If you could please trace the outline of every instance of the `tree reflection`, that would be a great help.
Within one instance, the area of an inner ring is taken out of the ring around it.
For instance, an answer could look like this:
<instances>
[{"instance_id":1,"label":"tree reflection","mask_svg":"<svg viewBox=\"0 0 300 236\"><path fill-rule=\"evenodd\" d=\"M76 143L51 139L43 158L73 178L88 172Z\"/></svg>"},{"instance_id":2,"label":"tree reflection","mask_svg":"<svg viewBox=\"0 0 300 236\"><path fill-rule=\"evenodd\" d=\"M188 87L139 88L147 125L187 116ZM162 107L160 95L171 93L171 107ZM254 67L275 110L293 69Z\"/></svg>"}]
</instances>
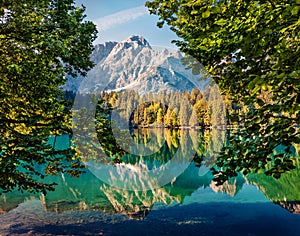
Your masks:
<instances>
[{"instance_id":1,"label":"tree reflection","mask_svg":"<svg viewBox=\"0 0 300 236\"><path fill-rule=\"evenodd\" d=\"M227 138L227 143L225 147L223 147L218 158L215 163L216 167L213 168L213 172L215 176L215 180L218 184L222 184L230 178L236 176L239 171L245 175L249 173L264 173L268 176L272 176L278 178L284 173L295 169L298 161L296 157L296 150L297 144L293 143L293 139L289 140L275 140L273 136L266 136L262 133L258 135L250 134L251 130L246 128L230 129ZM259 151L257 151L257 147L259 147Z\"/></svg>"},{"instance_id":2,"label":"tree reflection","mask_svg":"<svg viewBox=\"0 0 300 236\"><path fill-rule=\"evenodd\" d=\"M182 203L187 196L191 196L198 188L210 189L215 192L220 192L234 197L242 188L246 184L252 184L262 191L268 199L290 211L296 213L300 196L298 189L296 185L299 178L299 167L289 172L283 173L280 179L276 179L271 176L267 176L263 173L250 173L245 176L241 173L220 185L212 179L215 178L209 168L213 166L212 161L208 158L215 158L225 141L222 137L224 137L224 131L217 130L213 131L181 130L167 131L163 129L144 129L140 130L136 129L132 133L135 142L142 142L148 148L146 151L156 150L153 144L157 143L161 145L161 150L143 158L135 155L125 154L122 158L122 164L112 165L112 169L116 168L120 165L130 164L133 167L138 167L143 164L148 166L149 169L156 168L167 163L171 160L175 152L181 145L187 149L194 149L198 156L203 157L199 163L196 158L190 163L183 173L175 178L169 183L163 186L147 189L140 189L136 182L130 182L127 178L119 179L131 185L131 189L121 188L114 186L114 175L111 175L111 184L102 181L87 169L87 173L81 176L77 179L65 174L60 174L56 177L49 176L45 178L46 183L57 182L56 192L50 192L46 195L35 195L35 198L40 199L45 210L59 212L70 210L95 210L105 212L110 214L121 213L126 215L132 219L142 219L149 213L153 206L157 203L171 204L175 202ZM8 211L16 206L33 195L28 193L22 196L18 192L4 194L0 198L0 204L2 211ZM142 172L138 172L135 178L139 181L148 181L150 186L152 180ZM201 141L199 144L191 142L191 146L187 145L189 139L195 139L197 136ZM64 139L56 139L57 145L62 145L67 141L67 137ZM178 164L189 161L183 158L177 158ZM299 149L295 148L295 157L299 156Z\"/></svg>"}]
</instances>

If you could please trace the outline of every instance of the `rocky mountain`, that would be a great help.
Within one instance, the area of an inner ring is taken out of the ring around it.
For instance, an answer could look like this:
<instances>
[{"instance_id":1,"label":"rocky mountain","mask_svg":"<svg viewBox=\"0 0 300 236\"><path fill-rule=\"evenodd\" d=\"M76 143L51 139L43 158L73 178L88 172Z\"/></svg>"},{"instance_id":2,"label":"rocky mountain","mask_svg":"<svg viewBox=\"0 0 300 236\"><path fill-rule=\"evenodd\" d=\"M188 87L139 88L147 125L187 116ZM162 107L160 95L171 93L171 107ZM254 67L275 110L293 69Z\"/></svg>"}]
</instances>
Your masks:
<instances>
[{"instance_id":1,"label":"rocky mountain","mask_svg":"<svg viewBox=\"0 0 300 236\"><path fill-rule=\"evenodd\" d=\"M103 61L110 53L115 46L116 46L117 42L109 41L111 42L106 42L103 44L99 44L95 46L93 51L91 55L90 54L91 61L93 61L96 65L103 62ZM66 83L63 87L63 90L70 91L77 91L80 85L84 78L85 77L80 76L76 78L73 78L69 76L67 76Z\"/></svg>"},{"instance_id":2,"label":"rocky mountain","mask_svg":"<svg viewBox=\"0 0 300 236\"><path fill-rule=\"evenodd\" d=\"M141 94L151 92L156 93L162 90L166 91L173 90L189 91L195 88L202 90L208 85L209 81L205 80L199 81L200 75L196 76L182 64L181 60L183 56L180 52L166 49L158 50L153 49L146 39L141 36L131 36L123 41L118 43L114 42L108 42L104 44L96 45L91 57L96 66L88 73L86 78L69 78L64 88L65 90L87 92L103 91L104 90L113 91L136 90Z\"/></svg>"},{"instance_id":3,"label":"rocky mountain","mask_svg":"<svg viewBox=\"0 0 300 236\"><path fill-rule=\"evenodd\" d=\"M106 42L103 44L99 44L94 47L94 50L92 54L91 55L91 60L96 64L98 64L102 62L110 53L115 46L116 46L117 42L115 42L109 41L111 42Z\"/></svg>"}]
</instances>

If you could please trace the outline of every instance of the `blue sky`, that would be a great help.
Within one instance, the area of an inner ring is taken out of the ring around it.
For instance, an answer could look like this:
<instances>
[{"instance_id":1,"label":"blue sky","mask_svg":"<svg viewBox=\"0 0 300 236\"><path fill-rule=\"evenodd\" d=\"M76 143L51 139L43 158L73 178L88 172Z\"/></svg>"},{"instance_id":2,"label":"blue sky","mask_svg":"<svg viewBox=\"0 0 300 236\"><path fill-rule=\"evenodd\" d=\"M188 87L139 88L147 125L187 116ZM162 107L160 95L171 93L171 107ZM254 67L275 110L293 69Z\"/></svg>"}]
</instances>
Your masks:
<instances>
[{"instance_id":1,"label":"blue sky","mask_svg":"<svg viewBox=\"0 0 300 236\"><path fill-rule=\"evenodd\" d=\"M177 47L170 43L172 40L177 38L175 34L165 25L163 29L159 29L156 25L159 17L149 14L147 9L144 5L146 0L76 0L76 4L87 6L86 9L87 20L91 20L97 25L99 33L98 34L98 38L95 42L95 44L102 43L106 41L121 41L127 38L131 35L142 35L153 46L171 47L173 48Z\"/></svg>"}]
</instances>

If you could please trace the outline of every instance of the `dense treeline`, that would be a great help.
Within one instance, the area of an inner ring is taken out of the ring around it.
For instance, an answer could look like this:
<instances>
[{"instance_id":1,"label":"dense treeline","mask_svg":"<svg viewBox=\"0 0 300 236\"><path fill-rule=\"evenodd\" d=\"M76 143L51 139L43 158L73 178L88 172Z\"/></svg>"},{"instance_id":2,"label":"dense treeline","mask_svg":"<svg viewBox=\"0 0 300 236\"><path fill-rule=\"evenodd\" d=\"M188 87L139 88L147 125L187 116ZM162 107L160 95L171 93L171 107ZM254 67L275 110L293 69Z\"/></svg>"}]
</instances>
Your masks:
<instances>
[{"instance_id":1,"label":"dense treeline","mask_svg":"<svg viewBox=\"0 0 300 236\"><path fill-rule=\"evenodd\" d=\"M106 104L110 104L113 109L117 112L119 121L125 122L127 126L135 127L166 127L170 128L187 127L198 127L207 128L213 125L222 125L226 124L225 115L225 105L221 96L216 86L211 86L202 92L197 89L193 89L191 92L169 91L167 92L163 91L156 94L150 93L140 96L137 91L126 91L122 93L110 92L111 93L103 92L102 97Z\"/></svg>"},{"instance_id":2,"label":"dense treeline","mask_svg":"<svg viewBox=\"0 0 300 236\"><path fill-rule=\"evenodd\" d=\"M69 92L65 92L65 99L70 100L74 102L76 95L76 102L80 101L81 106L80 110L72 109L78 125L83 124L82 132L82 136L87 137L84 141L81 151L87 159L94 158L98 159L100 156L103 163L119 162L121 157L128 152L130 146L132 141L127 132L133 128L140 127L161 127L173 129L183 127L187 128L194 127L200 129L207 129L214 125L225 125L225 108L223 100L216 86L210 86L204 91L200 91L195 89L190 92L169 91L169 92L150 93L141 95L136 91L126 91L122 93L112 92L101 92L101 94L76 94ZM102 145L93 145L94 142L98 142ZM91 120L91 123L86 124L87 120ZM93 104L98 104L95 108ZM94 129L89 127L94 125ZM96 109L94 114L93 109Z\"/></svg>"},{"instance_id":3,"label":"dense treeline","mask_svg":"<svg viewBox=\"0 0 300 236\"><path fill-rule=\"evenodd\" d=\"M208 124L212 126L225 125L238 125L243 122L235 120L233 114L241 114L245 113L245 108L242 104L238 105L234 104L229 100L227 95L221 95L216 85L212 86L208 86L205 91L200 92L199 90L195 89L191 92L161 92L157 94L149 94L141 96L136 91L128 91L123 93L109 92L102 92L101 96L109 106L119 112L123 119L128 118L127 123L129 119L132 125L148 126L162 124L166 126L171 126L172 120L174 124L180 120L179 112L181 104L177 105L173 115L176 114L176 119L170 119L172 117L168 116L172 113L172 107L175 107L175 103L179 101L183 95L182 105L187 102L188 103L186 107L182 106L181 113L181 121L190 121L186 123L193 127L197 124L204 124L203 120L208 121ZM73 102L76 96L81 96L84 100L85 95L81 94L77 94L72 91L65 91L65 100ZM204 108L201 115L201 107ZM198 113L192 112L198 109ZM144 104L140 103L144 100ZM168 117L169 119L164 119ZM201 119L202 117L206 119Z\"/></svg>"}]
</instances>

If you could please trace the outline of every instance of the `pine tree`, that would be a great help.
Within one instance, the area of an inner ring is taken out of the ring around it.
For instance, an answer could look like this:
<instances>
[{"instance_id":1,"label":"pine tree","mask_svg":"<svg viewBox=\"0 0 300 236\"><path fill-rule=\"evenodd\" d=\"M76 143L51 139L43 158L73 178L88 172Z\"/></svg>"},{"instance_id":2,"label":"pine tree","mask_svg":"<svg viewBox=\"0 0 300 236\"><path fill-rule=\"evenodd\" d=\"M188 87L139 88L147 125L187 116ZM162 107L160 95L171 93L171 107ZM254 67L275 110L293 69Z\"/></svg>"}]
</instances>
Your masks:
<instances>
[{"instance_id":1,"label":"pine tree","mask_svg":"<svg viewBox=\"0 0 300 236\"><path fill-rule=\"evenodd\" d=\"M179 119L180 120L179 124L182 126L187 126L189 125L190 115L191 113L190 104L186 98L182 98L182 100L180 104Z\"/></svg>"},{"instance_id":2,"label":"pine tree","mask_svg":"<svg viewBox=\"0 0 300 236\"><path fill-rule=\"evenodd\" d=\"M172 127L176 127L179 126L179 120L178 113L178 109L176 106L171 112L170 118L170 122Z\"/></svg>"},{"instance_id":3,"label":"pine tree","mask_svg":"<svg viewBox=\"0 0 300 236\"><path fill-rule=\"evenodd\" d=\"M162 108L159 108L157 114L157 123L162 124L164 123L164 112Z\"/></svg>"}]
</instances>

